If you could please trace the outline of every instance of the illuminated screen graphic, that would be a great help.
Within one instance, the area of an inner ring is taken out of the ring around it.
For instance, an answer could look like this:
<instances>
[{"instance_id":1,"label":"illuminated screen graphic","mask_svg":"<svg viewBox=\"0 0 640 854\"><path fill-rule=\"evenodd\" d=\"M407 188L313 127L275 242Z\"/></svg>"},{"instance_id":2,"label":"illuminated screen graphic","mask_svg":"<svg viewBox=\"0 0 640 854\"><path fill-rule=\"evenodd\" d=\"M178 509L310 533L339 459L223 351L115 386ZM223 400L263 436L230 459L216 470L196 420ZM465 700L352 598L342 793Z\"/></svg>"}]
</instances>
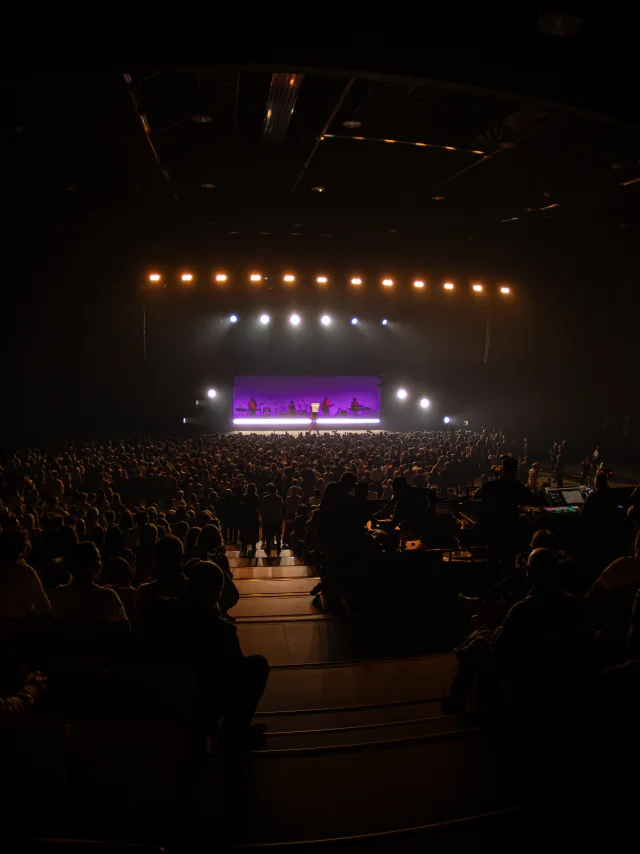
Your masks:
<instances>
[{"instance_id":1,"label":"illuminated screen graphic","mask_svg":"<svg viewBox=\"0 0 640 854\"><path fill-rule=\"evenodd\" d=\"M232 419L234 424L243 426L258 425L307 425L311 418L311 404L320 404L317 421L321 425L371 425L380 423L381 413L380 379L376 376L284 376L243 375L235 377L232 407Z\"/></svg>"}]
</instances>

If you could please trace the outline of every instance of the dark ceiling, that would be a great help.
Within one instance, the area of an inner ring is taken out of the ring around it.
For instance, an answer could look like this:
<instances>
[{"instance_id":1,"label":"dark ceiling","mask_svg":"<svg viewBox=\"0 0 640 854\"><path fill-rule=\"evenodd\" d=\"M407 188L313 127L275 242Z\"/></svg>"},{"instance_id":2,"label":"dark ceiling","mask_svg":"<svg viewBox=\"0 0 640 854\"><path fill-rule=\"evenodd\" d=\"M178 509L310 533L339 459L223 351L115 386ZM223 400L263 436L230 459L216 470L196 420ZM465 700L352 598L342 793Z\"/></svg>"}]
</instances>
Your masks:
<instances>
[{"instance_id":1,"label":"dark ceiling","mask_svg":"<svg viewBox=\"0 0 640 854\"><path fill-rule=\"evenodd\" d=\"M574 34L550 36L548 28L573 28L576 19L540 19L537 13L516 16L466 15L464 29L447 30L443 40L392 23L386 33L334 31L332 40L274 38L256 48L254 42L216 44L215 58L184 62L135 57L121 63L18 73L4 82L7 98L13 105L6 128L16 213L43 233L65 228L84 242L115 234L135 248L130 262L140 265L207 263L213 253L230 264L265 258L327 257L332 264L352 263L349 254L414 263L423 255L472 254L480 244L493 253L580 240L637 241L640 203L640 148L640 123L635 124L637 102L622 95L631 60L621 32L602 16L583 15Z\"/></svg>"}]
</instances>

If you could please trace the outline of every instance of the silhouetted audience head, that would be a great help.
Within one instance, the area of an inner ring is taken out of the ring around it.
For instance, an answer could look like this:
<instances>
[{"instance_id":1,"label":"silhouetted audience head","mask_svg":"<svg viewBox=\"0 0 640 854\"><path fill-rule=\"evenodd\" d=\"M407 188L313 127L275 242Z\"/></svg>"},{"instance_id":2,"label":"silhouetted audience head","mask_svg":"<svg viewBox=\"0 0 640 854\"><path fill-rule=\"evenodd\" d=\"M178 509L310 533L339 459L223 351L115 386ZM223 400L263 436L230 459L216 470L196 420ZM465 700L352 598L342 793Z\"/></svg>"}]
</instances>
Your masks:
<instances>
[{"instance_id":1,"label":"silhouetted audience head","mask_svg":"<svg viewBox=\"0 0 640 854\"><path fill-rule=\"evenodd\" d=\"M171 577L180 574L184 555L184 550L182 542L179 538L170 534L158 540L155 546L154 555L156 566L156 574L159 579Z\"/></svg>"},{"instance_id":2,"label":"silhouetted audience head","mask_svg":"<svg viewBox=\"0 0 640 854\"><path fill-rule=\"evenodd\" d=\"M558 583L558 574L557 570L558 562L557 556L554 552L547 548L536 548L530 553L527 564L527 576L532 586L537 589L546 589L556 587Z\"/></svg>"},{"instance_id":3,"label":"silhouetted audience head","mask_svg":"<svg viewBox=\"0 0 640 854\"><path fill-rule=\"evenodd\" d=\"M0 560L11 561L15 561L25 558L28 552L29 546L29 542L25 534L18 530L4 530L0 535Z\"/></svg>"},{"instance_id":4,"label":"silhouetted audience head","mask_svg":"<svg viewBox=\"0 0 640 854\"><path fill-rule=\"evenodd\" d=\"M81 586L93 583L101 573L102 565L100 554L94 543L88 542L84 542L74 547L64 561L65 568L71 576L73 585Z\"/></svg>"},{"instance_id":5,"label":"silhouetted audience head","mask_svg":"<svg viewBox=\"0 0 640 854\"><path fill-rule=\"evenodd\" d=\"M224 584L224 572L212 561L201 561L196 563L190 569L187 585L187 594L189 599L197 601L212 609L218 604Z\"/></svg>"}]
</instances>

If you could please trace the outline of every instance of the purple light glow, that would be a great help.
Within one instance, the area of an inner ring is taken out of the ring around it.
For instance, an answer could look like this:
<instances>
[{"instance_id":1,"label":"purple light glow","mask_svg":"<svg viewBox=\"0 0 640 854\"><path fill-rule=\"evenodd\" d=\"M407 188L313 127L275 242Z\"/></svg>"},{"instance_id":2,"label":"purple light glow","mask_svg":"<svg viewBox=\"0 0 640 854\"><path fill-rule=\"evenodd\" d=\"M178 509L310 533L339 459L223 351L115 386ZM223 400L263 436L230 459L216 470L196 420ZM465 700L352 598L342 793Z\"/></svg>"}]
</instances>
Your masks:
<instances>
[{"instance_id":1,"label":"purple light glow","mask_svg":"<svg viewBox=\"0 0 640 854\"><path fill-rule=\"evenodd\" d=\"M292 423L308 424L311 403L322 403L326 395L331 405L328 414L320 410L318 423L378 424L380 420L381 412L380 378L375 376L293 376L240 375L235 377L232 407L232 419L234 423L273 423L277 420L290 419ZM257 404L256 418L249 418L249 402L253 397ZM354 397L361 408L354 412L351 407ZM295 413L289 410L291 400L295 406Z\"/></svg>"}]
</instances>

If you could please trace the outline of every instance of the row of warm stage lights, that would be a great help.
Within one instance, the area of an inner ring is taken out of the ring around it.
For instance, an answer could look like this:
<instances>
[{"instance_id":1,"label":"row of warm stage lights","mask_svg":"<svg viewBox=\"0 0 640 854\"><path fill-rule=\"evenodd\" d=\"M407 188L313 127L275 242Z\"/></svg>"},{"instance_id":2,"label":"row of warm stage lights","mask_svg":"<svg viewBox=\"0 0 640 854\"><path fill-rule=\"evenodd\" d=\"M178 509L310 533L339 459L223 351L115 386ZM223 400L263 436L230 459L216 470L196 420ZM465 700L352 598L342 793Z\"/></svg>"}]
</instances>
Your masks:
<instances>
[{"instance_id":1,"label":"row of warm stage lights","mask_svg":"<svg viewBox=\"0 0 640 854\"><path fill-rule=\"evenodd\" d=\"M148 280L152 285L161 286L163 279L162 274L155 272L148 274ZM184 285L192 285L195 281L194 273L182 272L179 278ZM220 285L226 284L229 280L228 274L222 272L214 273L213 280ZM380 282L383 287L393 288L396 282L392 277L384 277ZM283 283L293 285L296 281L296 276L290 272L283 276ZM260 273L253 273L249 277L250 283L259 284L264 278ZM359 276L352 276L349 281L351 285L357 287L363 285L363 278ZM474 293L481 293L485 292L485 286L479 283L475 283L470 286ZM420 290L426 287L425 281L421 279L415 279L412 283L414 288ZM327 284L329 280L327 276L321 275L315 278L316 284L323 285ZM504 295L511 295L511 287L507 285L499 286L499 292ZM444 282L442 286L445 291L453 291L457 286L451 282Z\"/></svg>"}]
</instances>

